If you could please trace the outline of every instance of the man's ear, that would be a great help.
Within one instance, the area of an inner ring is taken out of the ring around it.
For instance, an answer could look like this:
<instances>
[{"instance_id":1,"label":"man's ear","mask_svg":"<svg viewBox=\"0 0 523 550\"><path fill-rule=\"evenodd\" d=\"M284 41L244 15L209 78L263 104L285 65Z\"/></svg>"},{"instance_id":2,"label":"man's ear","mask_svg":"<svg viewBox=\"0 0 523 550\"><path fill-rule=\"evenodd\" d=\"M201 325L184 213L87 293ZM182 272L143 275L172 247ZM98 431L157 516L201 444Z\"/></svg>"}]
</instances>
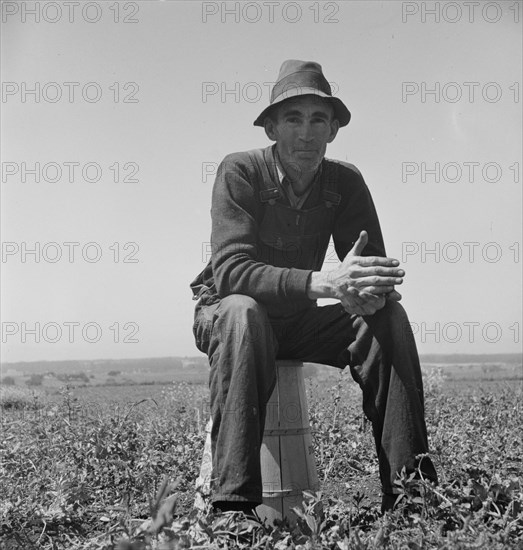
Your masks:
<instances>
[{"instance_id":1,"label":"man's ear","mask_svg":"<svg viewBox=\"0 0 523 550\"><path fill-rule=\"evenodd\" d=\"M331 130L331 131L328 141L327 139L327 143L331 143L335 138L338 132L339 128L339 123L338 119L333 119L330 124Z\"/></svg>"},{"instance_id":2,"label":"man's ear","mask_svg":"<svg viewBox=\"0 0 523 550\"><path fill-rule=\"evenodd\" d=\"M266 117L264 121L264 126L265 132L268 138L272 141L277 141L277 139L275 129L275 123L271 117Z\"/></svg>"}]
</instances>

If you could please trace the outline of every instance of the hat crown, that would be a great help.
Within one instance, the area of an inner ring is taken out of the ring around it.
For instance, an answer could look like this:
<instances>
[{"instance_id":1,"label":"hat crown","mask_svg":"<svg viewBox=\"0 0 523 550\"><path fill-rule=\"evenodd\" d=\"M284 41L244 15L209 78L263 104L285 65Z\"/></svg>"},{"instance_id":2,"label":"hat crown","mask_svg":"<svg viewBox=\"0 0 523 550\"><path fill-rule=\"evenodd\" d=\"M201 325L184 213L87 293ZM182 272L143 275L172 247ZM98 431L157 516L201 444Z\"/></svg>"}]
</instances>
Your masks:
<instances>
[{"instance_id":1,"label":"hat crown","mask_svg":"<svg viewBox=\"0 0 523 550\"><path fill-rule=\"evenodd\" d=\"M277 80L271 90L270 103L260 114L254 122L254 126L263 126L266 118L276 105L288 99L308 95L315 95L323 98L331 104L334 110L334 116L339 122L340 127L346 126L351 118L351 113L340 99L332 96L331 87L324 75L320 64L312 61L304 61L291 59L283 62L280 69Z\"/></svg>"},{"instance_id":2,"label":"hat crown","mask_svg":"<svg viewBox=\"0 0 523 550\"><path fill-rule=\"evenodd\" d=\"M323 74L321 65L317 62L296 60L291 59L283 62L279 72L277 80L271 92L270 104L282 95L295 96L297 90L309 89L308 93L314 93L314 90L332 97L331 88Z\"/></svg>"}]
</instances>

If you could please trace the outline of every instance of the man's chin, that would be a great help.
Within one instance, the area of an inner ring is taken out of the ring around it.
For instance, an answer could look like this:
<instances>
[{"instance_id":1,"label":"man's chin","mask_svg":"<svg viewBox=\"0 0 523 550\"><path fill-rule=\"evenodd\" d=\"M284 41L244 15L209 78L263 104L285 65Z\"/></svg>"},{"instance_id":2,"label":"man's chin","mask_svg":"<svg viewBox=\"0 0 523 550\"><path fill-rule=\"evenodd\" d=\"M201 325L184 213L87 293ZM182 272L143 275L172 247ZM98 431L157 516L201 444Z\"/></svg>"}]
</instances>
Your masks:
<instances>
[{"instance_id":1,"label":"man's chin","mask_svg":"<svg viewBox=\"0 0 523 550\"><path fill-rule=\"evenodd\" d=\"M302 173L312 172L316 172L321 162L321 158L318 158L317 155L311 156L309 157L305 156L301 156L295 155L295 165L298 166Z\"/></svg>"}]
</instances>

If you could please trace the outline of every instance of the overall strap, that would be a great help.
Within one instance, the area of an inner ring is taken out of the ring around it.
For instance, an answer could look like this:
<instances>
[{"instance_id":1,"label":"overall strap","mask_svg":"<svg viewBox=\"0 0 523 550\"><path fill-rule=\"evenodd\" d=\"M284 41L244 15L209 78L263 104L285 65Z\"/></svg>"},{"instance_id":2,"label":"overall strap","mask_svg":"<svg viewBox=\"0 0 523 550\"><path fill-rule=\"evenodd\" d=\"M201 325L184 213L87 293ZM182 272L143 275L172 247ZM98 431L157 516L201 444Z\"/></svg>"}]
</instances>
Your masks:
<instances>
[{"instance_id":1,"label":"overall strap","mask_svg":"<svg viewBox=\"0 0 523 550\"><path fill-rule=\"evenodd\" d=\"M271 146L261 150L260 149L249 151L249 156L253 164L253 168L256 173L260 185L259 196L260 203L273 205L282 195L275 182L278 177L277 170Z\"/></svg>"},{"instance_id":2,"label":"overall strap","mask_svg":"<svg viewBox=\"0 0 523 550\"><path fill-rule=\"evenodd\" d=\"M322 169L322 184L323 186L322 197L328 209L339 205L341 201L341 195L338 191L338 183L339 179L338 172L338 165L324 158Z\"/></svg>"},{"instance_id":3,"label":"overall strap","mask_svg":"<svg viewBox=\"0 0 523 550\"><path fill-rule=\"evenodd\" d=\"M282 195L280 190L276 183L278 176L277 168L273 152L273 145L264 149L256 149L248 152L252 165L253 170L256 174L259 185L259 199L262 204L268 204L273 205ZM322 199L328 208L334 207L339 205L341 201L341 195L338 191L338 164L324 159L322 168L321 181L323 187L322 194Z\"/></svg>"}]
</instances>

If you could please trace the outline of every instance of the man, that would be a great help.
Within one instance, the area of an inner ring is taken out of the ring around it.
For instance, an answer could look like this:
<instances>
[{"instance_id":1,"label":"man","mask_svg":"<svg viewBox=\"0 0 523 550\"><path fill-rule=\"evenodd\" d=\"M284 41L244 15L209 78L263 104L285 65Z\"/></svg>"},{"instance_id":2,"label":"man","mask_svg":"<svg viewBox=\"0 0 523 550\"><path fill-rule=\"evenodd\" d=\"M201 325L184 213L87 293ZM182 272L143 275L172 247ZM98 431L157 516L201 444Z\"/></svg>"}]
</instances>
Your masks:
<instances>
[{"instance_id":1,"label":"man","mask_svg":"<svg viewBox=\"0 0 523 550\"><path fill-rule=\"evenodd\" d=\"M341 100L334 97L318 63L293 60L284 61L271 94L271 103L255 121L275 144L268 148L227 155L218 169L212 197L212 259L191 285L196 300L194 331L197 348L208 355L210 363L213 475L213 502L215 509L250 511L263 500L259 457L267 403L275 384L275 358L309 361L344 368L350 366L351 374L363 390L363 410L372 423L377 452L383 493L382 510L390 509L395 501L393 480L403 467L412 472L419 468L428 479L437 482L436 470L426 456L419 465L416 456L428 452L421 373L415 343L395 285L402 284L404 273L397 260L386 256L378 218L369 192L359 171L351 164L325 159L326 145L334 140L340 127L348 125L351 115ZM331 272L321 270L331 235L342 265ZM336 298L338 303L321 307L317 306L317 298Z\"/></svg>"}]
</instances>

